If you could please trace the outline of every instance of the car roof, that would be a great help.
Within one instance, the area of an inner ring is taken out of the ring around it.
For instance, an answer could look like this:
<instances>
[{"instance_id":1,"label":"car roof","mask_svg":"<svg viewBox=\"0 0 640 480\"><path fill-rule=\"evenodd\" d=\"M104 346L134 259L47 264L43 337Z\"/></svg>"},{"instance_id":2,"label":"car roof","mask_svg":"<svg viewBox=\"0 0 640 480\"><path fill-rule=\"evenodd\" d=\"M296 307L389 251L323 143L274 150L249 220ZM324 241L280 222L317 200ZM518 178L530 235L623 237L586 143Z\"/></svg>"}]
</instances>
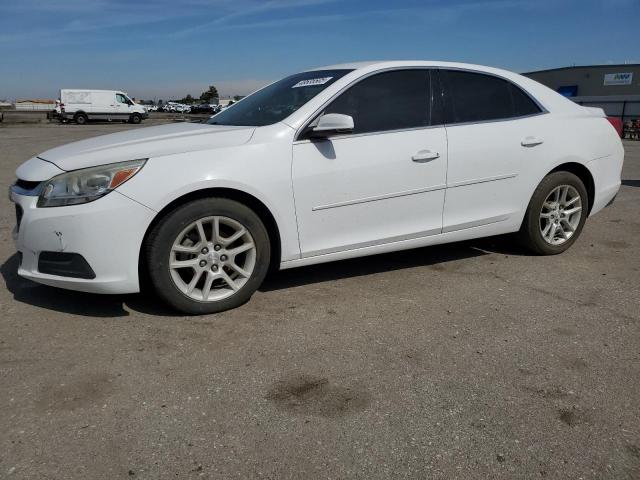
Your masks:
<instances>
[{"instance_id":1,"label":"car roof","mask_svg":"<svg viewBox=\"0 0 640 480\"><path fill-rule=\"evenodd\" d=\"M407 67L438 67L458 69L465 69L496 74L502 76L518 75L513 72L493 67L468 63L431 60L386 60L384 61L378 60L376 61L363 61L337 64L310 69L307 71L344 69L355 70L365 70L370 71L388 68Z\"/></svg>"}]
</instances>

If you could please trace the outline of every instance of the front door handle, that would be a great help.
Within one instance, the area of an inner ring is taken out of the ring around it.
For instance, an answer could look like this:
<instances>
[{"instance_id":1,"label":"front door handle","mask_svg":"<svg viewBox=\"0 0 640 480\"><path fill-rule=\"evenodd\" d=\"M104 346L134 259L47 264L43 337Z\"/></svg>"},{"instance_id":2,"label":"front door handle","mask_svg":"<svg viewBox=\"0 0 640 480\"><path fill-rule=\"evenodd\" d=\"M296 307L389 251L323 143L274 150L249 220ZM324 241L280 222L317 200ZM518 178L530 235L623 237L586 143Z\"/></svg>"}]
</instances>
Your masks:
<instances>
[{"instance_id":1,"label":"front door handle","mask_svg":"<svg viewBox=\"0 0 640 480\"><path fill-rule=\"evenodd\" d=\"M439 153L428 150L421 150L415 154L411 157L413 161L419 163L423 163L439 158Z\"/></svg>"},{"instance_id":2,"label":"front door handle","mask_svg":"<svg viewBox=\"0 0 640 480\"><path fill-rule=\"evenodd\" d=\"M543 140L537 137L531 136L527 136L521 141L521 145L524 147L533 147L539 145L543 143Z\"/></svg>"}]
</instances>

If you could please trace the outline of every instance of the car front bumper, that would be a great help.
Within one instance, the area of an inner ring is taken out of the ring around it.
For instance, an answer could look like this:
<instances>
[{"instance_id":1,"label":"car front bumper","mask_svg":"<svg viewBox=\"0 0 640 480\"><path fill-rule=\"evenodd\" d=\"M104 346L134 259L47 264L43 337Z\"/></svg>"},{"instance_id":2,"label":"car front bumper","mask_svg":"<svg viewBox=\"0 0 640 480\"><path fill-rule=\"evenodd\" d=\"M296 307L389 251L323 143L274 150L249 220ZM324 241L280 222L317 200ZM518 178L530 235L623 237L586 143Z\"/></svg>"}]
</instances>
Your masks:
<instances>
[{"instance_id":1,"label":"car front bumper","mask_svg":"<svg viewBox=\"0 0 640 480\"><path fill-rule=\"evenodd\" d=\"M17 204L16 210L19 223L14 230L14 241L21 258L18 275L46 285L93 293L133 293L139 291L138 264L140 248L147 228L155 215L154 211L115 191L93 202L73 206L36 208L37 196L24 195L11 188L10 199ZM64 252L82 255L95 274L95 278L80 278L39 272L39 257L42 252Z\"/></svg>"}]
</instances>

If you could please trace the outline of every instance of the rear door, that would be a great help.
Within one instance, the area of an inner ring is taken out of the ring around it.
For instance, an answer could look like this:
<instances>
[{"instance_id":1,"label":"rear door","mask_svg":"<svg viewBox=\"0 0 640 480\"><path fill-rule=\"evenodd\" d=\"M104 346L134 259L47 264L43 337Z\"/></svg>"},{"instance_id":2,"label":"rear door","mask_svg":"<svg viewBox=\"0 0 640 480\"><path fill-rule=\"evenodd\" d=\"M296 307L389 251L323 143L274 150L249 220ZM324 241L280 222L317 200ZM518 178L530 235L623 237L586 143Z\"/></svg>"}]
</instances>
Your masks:
<instances>
[{"instance_id":1,"label":"rear door","mask_svg":"<svg viewBox=\"0 0 640 480\"><path fill-rule=\"evenodd\" d=\"M447 232L510 220L523 209L522 174L528 163L538 161L545 152L545 122L541 115L543 111L531 97L510 81L493 75L469 71L444 69L439 71L442 86L448 142L448 165L446 198L443 215L443 232Z\"/></svg>"},{"instance_id":2,"label":"rear door","mask_svg":"<svg viewBox=\"0 0 640 480\"><path fill-rule=\"evenodd\" d=\"M447 160L446 130L434 119L432 108L431 70L426 69L410 69L383 72L366 77L342 93L321 112L348 114L354 118L354 132L319 140L301 139L294 143L292 173L302 257L306 257L438 234L441 230Z\"/></svg>"}]
</instances>

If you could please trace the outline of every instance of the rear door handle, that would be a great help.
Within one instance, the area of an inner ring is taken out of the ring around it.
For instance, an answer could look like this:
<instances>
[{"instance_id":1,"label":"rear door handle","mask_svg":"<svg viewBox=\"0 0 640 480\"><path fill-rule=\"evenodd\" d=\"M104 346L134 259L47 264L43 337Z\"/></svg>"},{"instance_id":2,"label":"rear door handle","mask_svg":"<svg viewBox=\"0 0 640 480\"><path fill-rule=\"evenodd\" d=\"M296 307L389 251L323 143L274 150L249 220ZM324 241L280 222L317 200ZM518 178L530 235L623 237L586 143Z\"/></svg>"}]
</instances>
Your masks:
<instances>
[{"instance_id":1,"label":"rear door handle","mask_svg":"<svg viewBox=\"0 0 640 480\"><path fill-rule=\"evenodd\" d=\"M533 147L539 145L543 143L543 140L537 137L531 136L527 136L521 141L521 145L524 147Z\"/></svg>"},{"instance_id":2,"label":"rear door handle","mask_svg":"<svg viewBox=\"0 0 640 480\"><path fill-rule=\"evenodd\" d=\"M424 163L436 159L440 156L438 152L433 152L429 150L420 150L415 154L411 157L413 161L419 163Z\"/></svg>"}]
</instances>

